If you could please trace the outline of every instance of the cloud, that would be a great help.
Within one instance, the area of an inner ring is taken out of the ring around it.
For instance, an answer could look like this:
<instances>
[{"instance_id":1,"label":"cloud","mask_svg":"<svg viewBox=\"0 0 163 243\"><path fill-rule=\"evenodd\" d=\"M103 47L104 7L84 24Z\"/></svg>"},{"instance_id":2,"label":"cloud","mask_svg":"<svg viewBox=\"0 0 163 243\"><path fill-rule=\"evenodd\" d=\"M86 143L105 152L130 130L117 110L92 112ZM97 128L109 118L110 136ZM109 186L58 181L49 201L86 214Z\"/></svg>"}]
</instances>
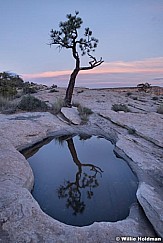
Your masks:
<instances>
[{"instance_id":1,"label":"cloud","mask_svg":"<svg viewBox=\"0 0 163 243\"><path fill-rule=\"evenodd\" d=\"M72 72L68 70L64 70L62 71L50 71L38 73L30 74L22 74L23 78L26 79L35 79L39 78L37 79L44 78L49 78L68 75Z\"/></svg>"},{"instance_id":2,"label":"cloud","mask_svg":"<svg viewBox=\"0 0 163 243\"><path fill-rule=\"evenodd\" d=\"M106 74L131 73L152 73L159 74L159 75L163 74L163 57L159 57L155 58L150 58L138 61L123 61L107 62L96 68L91 70L85 71L80 72L80 75L87 74ZM40 73L28 74L24 74L22 75L24 79L31 79L50 78L57 77L66 76L71 74L72 70L62 70L60 71L49 71Z\"/></svg>"},{"instance_id":3,"label":"cloud","mask_svg":"<svg viewBox=\"0 0 163 243\"><path fill-rule=\"evenodd\" d=\"M106 62L100 66L94 69L87 71L81 71L77 77L76 86L83 86L92 88L93 87L105 87L128 86L135 86L141 82L148 82L152 84L152 85L156 85L163 86L163 79L162 81L163 73L163 57L159 57L155 58L148 58L143 60L133 61L124 61ZM61 87L66 87L68 83L69 77L72 71L73 70L62 70L60 71L50 71L38 73L30 74L26 74L22 75L24 80L34 81L35 82L50 85L55 84Z\"/></svg>"},{"instance_id":4,"label":"cloud","mask_svg":"<svg viewBox=\"0 0 163 243\"><path fill-rule=\"evenodd\" d=\"M93 73L133 73L150 73L148 72L163 74L163 57L159 57L155 58L150 58L138 61L124 61L108 62L103 64L99 69L92 72Z\"/></svg>"}]
</instances>

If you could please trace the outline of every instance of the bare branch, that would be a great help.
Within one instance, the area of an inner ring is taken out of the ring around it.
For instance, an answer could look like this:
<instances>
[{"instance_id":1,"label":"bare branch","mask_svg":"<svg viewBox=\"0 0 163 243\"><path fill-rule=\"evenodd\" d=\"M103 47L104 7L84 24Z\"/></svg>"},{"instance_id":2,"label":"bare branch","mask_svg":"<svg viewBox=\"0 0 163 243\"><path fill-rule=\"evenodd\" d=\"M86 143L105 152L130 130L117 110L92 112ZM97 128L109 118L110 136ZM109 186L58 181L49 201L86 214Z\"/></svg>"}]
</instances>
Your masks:
<instances>
[{"instance_id":1,"label":"bare branch","mask_svg":"<svg viewBox=\"0 0 163 243\"><path fill-rule=\"evenodd\" d=\"M105 61L101 59L103 58L101 56L100 60L96 61L98 60L93 56L91 54L87 53L88 55L88 56L93 60L89 62L90 66L82 67L81 66L80 70L89 70L94 68L100 65Z\"/></svg>"}]
</instances>

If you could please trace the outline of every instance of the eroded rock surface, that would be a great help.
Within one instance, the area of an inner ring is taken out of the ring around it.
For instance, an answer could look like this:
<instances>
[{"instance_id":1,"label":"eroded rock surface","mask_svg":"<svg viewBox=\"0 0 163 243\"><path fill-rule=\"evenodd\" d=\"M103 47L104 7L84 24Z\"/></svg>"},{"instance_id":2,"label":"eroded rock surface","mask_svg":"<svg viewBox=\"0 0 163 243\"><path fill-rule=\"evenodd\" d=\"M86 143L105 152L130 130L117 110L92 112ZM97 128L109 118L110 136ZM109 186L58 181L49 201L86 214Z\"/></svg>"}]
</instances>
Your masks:
<instances>
[{"instance_id":1,"label":"eroded rock surface","mask_svg":"<svg viewBox=\"0 0 163 243\"><path fill-rule=\"evenodd\" d=\"M115 237L118 236L156 236L156 233L163 237L163 214L163 168L162 119L162 115L155 113L157 105L151 103L151 97L147 93L147 99L144 95L142 99L150 101L150 105L145 102L131 99L124 94L119 95L114 92L83 89L83 92L76 92L74 96L81 104L90 108L95 112L90 116L90 120L88 125L81 126L69 125L61 121L55 116L49 113L22 113L10 115L4 115L0 114L0 206L0 238L1 242L69 242L105 242L116 242ZM32 171L28 163L25 159L18 151L34 144L44 139L50 135L54 135L72 133L79 133L102 135L116 144L115 151L126 160L138 178L139 182L139 187L137 193L138 201L143 208L143 212L138 204L133 206L127 219L113 223L108 222L104 223L95 223L91 226L81 227L69 226L55 220L43 213L38 204L32 196L30 192L33 185L34 179ZM129 101L133 110L129 113L117 113L111 110L112 103L124 103ZM57 98L49 93L36 94L41 98L52 102ZM56 93L61 96L64 94L64 89ZM134 133L130 134L128 129L134 129ZM151 227L150 222L155 230Z\"/></svg>"},{"instance_id":2,"label":"eroded rock surface","mask_svg":"<svg viewBox=\"0 0 163 243\"><path fill-rule=\"evenodd\" d=\"M68 107L64 107L61 109L61 113L69 120L70 120L73 124L78 125L81 123L81 119L80 118L79 113L76 107L66 108Z\"/></svg>"},{"instance_id":3,"label":"eroded rock surface","mask_svg":"<svg viewBox=\"0 0 163 243\"><path fill-rule=\"evenodd\" d=\"M163 216L162 205L162 201L160 197L154 187L152 187L144 183L141 183L137 192L137 197L141 205L144 209L147 216L153 223L154 228L155 228L159 235L163 236L163 226L162 228L163 222Z\"/></svg>"}]
</instances>

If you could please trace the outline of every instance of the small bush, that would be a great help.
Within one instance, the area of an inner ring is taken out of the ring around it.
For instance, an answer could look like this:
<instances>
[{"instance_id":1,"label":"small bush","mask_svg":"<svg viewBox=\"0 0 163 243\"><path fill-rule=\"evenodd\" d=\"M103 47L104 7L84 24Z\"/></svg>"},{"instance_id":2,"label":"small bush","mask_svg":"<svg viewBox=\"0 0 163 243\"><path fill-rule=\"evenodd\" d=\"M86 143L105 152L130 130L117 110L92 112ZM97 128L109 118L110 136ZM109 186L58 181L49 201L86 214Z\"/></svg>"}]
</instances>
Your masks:
<instances>
[{"instance_id":1,"label":"small bush","mask_svg":"<svg viewBox=\"0 0 163 243\"><path fill-rule=\"evenodd\" d=\"M50 89L49 93L60 92L54 88L52 89Z\"/></svg>"},{"instance_id":2,"label":"small bush","mask_svg":"<svg viewBox=\"0 0 163 243\"><path fill-rule=\"evenodd\" d=\"M133 128L129 128L128 131L129 134L135 134L136 132L137 131Z\"/></svg>"},{"instance_id":3,"label":"small bush","mask_svg":"<svg viewBox=\"0 0 163 243\"><path fill-rule=\"evenodd\" d=\"M84 91L85 90L81 90L77 91L77 94L83 93Z\"/></svg>"},{"instance_id":4,"label":"small bush","mask_svg":"<svg viewBox=\"0 0 163 243\"><path fill-rule=\"evenodd\" d=\"M156 96L152 97L152 100L158 100L158 98L159 97Z\"/></svg>"},{"instance_id":5,"label":"small bush","mask_svg":"<svg viewBox=\"0 0 163 243\"><path fill-rule=\"evenodd\" d=\"M7 98L14 98L17 93L17 91L15 87L12 87L8 85L4 86L0 86L0 95Z\"/></svg>"},{"instance_id":6,"label":"small bush","mask_svg":"<svg viewBox=\"0 0 163 243\"><path fill-rule=\"evenodd\" d=\"M0 97L0 111L3 113L8 114L12 114L16 112L17 107L17 103L14 101L10 101L9 99L2 97Z\"/></svg>"},{"instance_id":7,"label":"small bush","mask_svg":"<svg viewBox=\"0 0 163 243\"><path fill-rule=\"evenodd\" d=\"M127 92L126 96L127 95L128 96L132 95L132 92Z\"/></svg>"},{"instance_id":8,"label":"small bush","mask_svg":"<svg viewBox=\"0 0 163 243\"><path fill-rule=\"evenodd\" d=\"M138 98L135 96L131 97L133 100L137 100Z\"/></svg>"},{"instance_id":9,"label":"small bush","mask_svg":"<svg viewBox=\"0 0 163 243\"><path fill-rule=\"evenodd\" d=\"M91 109L86 107L84 107L80 105L78 107L78 111L81 116L83 114L90 115L93 113Z\"/></svg>"},{"instance_id":10,"label":"small bush","mask_svg":"<svg viewBox=\"0 0 163 243\"><path fill-rule=\"evenodd\" d=\"M8 103L8 99L4 98L5 97L0 96L0 109L1 109Z\"/></svg>"},{"instance_id":11,"label":"small bush","mask_svg":"<svg viewBox=\"0 0 163 243\"><path fill-rule=\"evenodd\" d=\"M37 91L35 87L33 87L26 85L27 86L23 87L23 94L30 94L37 93Z\"/></svg>"},{"instance_id":12,"label":"small bush","mask_svg":"<svg viewBox=\"0 0 163 243\"><path fill-rule=\"evenodd\" d=\"M51 113L55 115L59 113L60 112L62 107L63 107L65 103L63 99L59 98L52 106L51 111Z\"/></svg>"},{"instance_id":13,"label":"small bush","mask_svg":"<svg viewBox=\"0 0 163 243\"><path fill-rule=\"evenodd\" d=\"M46 103L45 102L38 99L33 96L29 95L28 96L24 96L18 105L18 108L25 111L47 111L48 107Z\"/></svg>"},{"instance_id":14,"label":"small bush","mask_svg":"<svg viewBox=\"0 0 163 243\"><path fill-rule=\"evenodd\" d=\"M159 105L157 109L157 113L162 114L163 114L163 103Z\"/></svg>"},{"instance_id":15,"label":"small bush","mask_svg":"<svg viewBox=\"0 0 163 243\"><path fill-rule=\"evenodd\" d=\"M53 84L50 88L51 89L57 88L57 85Z\"/></svg>"},{"instance_id":16,"label":"small bush","mask_svg":"<svg viewBox=\"0 0 163 243\"><path fill-rule=\"evenodd\" d=\"M111 109L115 111L116 112L121 111L128 112L131 110L124 104L113 104Z\"/></svg>"},{"instance_id":17,"label":"small bush","mask_svg":"<svg viewBox=\"0 0 163 243\"><path fill-rule=\"evenodd\" d=\"M87 123L89 119L89 114L90 116L93 112L90 108L84 107L80 105L79 104L77 108L81 119L83 123Z\"/></svg>"}]
</instances>

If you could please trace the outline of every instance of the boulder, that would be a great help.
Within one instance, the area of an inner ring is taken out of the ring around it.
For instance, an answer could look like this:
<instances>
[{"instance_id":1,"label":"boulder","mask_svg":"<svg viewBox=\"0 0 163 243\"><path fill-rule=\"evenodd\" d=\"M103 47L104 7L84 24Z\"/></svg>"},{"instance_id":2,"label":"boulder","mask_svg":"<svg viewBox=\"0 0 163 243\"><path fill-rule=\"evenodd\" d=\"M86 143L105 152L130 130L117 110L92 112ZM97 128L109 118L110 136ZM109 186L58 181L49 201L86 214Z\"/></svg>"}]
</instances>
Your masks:
<instances>
[{"instance_id":1,"label":"boulder","mask_svg":"<svg viewBox=\"0 0 163 243\"><path fill-rule=\"evenodd\" d=\"M79 113L76 107L66 108L68 107L63 107L61 110L61 112L67 119L73 123L73 124L78 125L81 123L81 119L80 118Z\"/></svg>"},{"instance_id":2,"label":"boulder","mask_svg":"<svg viewBox=\"0 0 163 243\"><path fill-rule=\"evenodd\" d=\"M160 197L156 191L155 188L143 182L140 185L137 192L137 197L139 202L143 208L146 215L149 220L152 224L159 236L163 237L163 205L162 201Z\"/></svg>"}]
</instances>

